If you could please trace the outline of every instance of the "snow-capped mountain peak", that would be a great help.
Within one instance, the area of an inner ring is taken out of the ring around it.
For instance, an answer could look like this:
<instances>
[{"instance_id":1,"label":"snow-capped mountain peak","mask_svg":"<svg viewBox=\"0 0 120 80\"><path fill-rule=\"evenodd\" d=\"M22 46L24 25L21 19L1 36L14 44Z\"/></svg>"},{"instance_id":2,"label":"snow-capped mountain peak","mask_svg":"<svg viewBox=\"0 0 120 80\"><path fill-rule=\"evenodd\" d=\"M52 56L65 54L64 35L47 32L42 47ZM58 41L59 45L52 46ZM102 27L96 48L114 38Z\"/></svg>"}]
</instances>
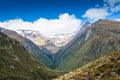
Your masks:
<instances>
[{"instance_id":1,"label":"snow-capped mountain peak","mask_svg":"<svg viewBox=\"0 0 120 80\"><path fill-rule=\"evenodd\" d=\"M74 37L73 36L77 33L75 32L71 33L64 34L63 33L61 34L57 34L51 37L50 39L55 45L60 47L64 46L70 42Z\"/></svg>"},{"instance_id":2,"label":"snow-capped mountain peak","mask_svg":"<svg viewBox=\"0 0 120 80\"><path fill-rule=\"evenodd\" d=\"M63 34L58 34L51 36L47 37L49 36L45 36L38 32L39 31L29 30L17 30L18 33L24 37L31 40L32 41L41 48L41 47L46 48L49 52L54 53L55 53L63 46L64 46L71 41L74 37L73 37L76 33L76 32L64 34L62 33Z\"/></svg>"}]
</instances>

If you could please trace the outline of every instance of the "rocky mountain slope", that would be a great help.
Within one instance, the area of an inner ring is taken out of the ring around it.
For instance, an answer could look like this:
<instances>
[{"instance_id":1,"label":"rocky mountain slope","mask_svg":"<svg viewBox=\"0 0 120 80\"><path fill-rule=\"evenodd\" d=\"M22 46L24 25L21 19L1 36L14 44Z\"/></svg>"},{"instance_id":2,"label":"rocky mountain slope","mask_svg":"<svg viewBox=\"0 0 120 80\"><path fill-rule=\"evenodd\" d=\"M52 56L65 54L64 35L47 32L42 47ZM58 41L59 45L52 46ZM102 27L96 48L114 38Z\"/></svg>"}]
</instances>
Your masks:
<instances>
[{"instance_id":1,"label":"rocky mountain slope","mask_svg":"<svg viewBox=\"0 0 120 80\"><path fill-rule=\"evenodd\" d=\"M58 59L58 64L56 69L64 71L70 71L78 68L86 64L99 58L100 57L112 52L117 51L115 50L120 50L120 22L116 21L106 20L99 20L94 23L88 26L85 31L80 34L73 42L71 45L67 46L65 50L61 50L58 54L63 54L59 57L61 57L59 61Z\"/></svg>"},{"instance_id":2,"label":"rocky mountain slope","mask_svg":"<svg viewBox=\"0 0 120 80\"><path fill-rule=\"evenodd\" d=\"M0 28L0 32L1 32L13 39L21 43L29 53L33 54L35 57L48 67L52 68L53 64L53 61L47 56L43 50L45 49L41 49L37 46L31 41L30 40L23 37L14 31L2 28Z\"/></svg>"},{"instance_id":3,"label":"rocky mountain slope","mask_svg":"<svg viewBox=\"0 0 120 80\"><path fill-rule=\"evenodd\" d=\"M118 51L114 53L113 54L102 57L97 60L94 61L89 63L81 68L80 68L76 70L72 71L69 73L56 79L53 80L120 80L120 51Z\"/></svg>"},{"instance_id":4,"label":"rocky mountain slope","mask_svg":"<svg viewBox=\"0 0 120 80\"><path fill-rule=\"evenodd\" d=\"M58 71L54 71L47 68L39 61L33 56L27 52L25 48L18 42L14 40L9 38L9 37L5 35L0 32L0 80L50 80L58 76L59 74L59 72Z\"/></svg>"},{"instance_id":5,"label":"rocky mountain slope","mask_svg":"<svg viewBox=\"0 0 120 80\"><path fill-rule=\"evenodd\" d=\"M48 54L52 54L56 53L59 49L59 47L57 46L51 41L46 37L42 35L37 31L29 30L18 30L17 32L24 37L31 40L32 41L40 48L42 49L46 49L46 50Z\"/></svg>"}]
</instances>

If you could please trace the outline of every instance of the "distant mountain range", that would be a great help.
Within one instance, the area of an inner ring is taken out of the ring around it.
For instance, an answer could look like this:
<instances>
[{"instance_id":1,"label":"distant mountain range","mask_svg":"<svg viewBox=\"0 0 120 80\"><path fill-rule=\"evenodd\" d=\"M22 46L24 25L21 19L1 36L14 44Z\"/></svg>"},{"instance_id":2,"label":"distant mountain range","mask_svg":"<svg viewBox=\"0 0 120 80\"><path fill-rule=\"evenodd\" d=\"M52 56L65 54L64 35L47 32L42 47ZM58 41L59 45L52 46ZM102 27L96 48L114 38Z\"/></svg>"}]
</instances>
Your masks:
<instances>
[{"instance_id":1,"label":"distant mountain range","mask_svg":"<svg viewBox=\"0 0 120 80\"><path fill-rule=\"evenodd\" d=\"M37 31L31 30L18 30L17 32L24 37L31 40L32 41L40 48L42 49L42 48L47 50L49 52L47 53L53 54L57 53L58 50L62 47L66 45L69 41L73 39L74 34L75 36L75 31L74 33L62 34L57 34L53 36L49 37L47 37L41 34Z\"/></svg>"},{"instance_id":2,"label":"distant mountain range","mask_svg":"<svg viewBox=\"0 0 120 80\"><path fill-rule=\"evenodd\" d=\"M53 42L56 46L61 47L65 46L66 45L73 39L77 32L78 31L76 31L72 33L62 34L57 34L49 38L49 40Z\"/></svg>"}]
</instances>

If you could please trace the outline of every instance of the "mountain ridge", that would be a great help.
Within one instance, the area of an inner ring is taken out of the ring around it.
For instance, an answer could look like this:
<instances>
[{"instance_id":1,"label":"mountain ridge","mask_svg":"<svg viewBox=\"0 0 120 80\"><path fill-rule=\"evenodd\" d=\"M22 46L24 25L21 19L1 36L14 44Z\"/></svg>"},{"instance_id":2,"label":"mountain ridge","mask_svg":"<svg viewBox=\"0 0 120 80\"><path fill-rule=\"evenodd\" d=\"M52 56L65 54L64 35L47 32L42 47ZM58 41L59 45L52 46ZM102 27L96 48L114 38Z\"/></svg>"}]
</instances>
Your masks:
<instances>
[{"instance_id":1,"label":"mountain ridge","mask_svg":"<svg viewBox=\"0 0 120 80\"><path fill-rule=\"evenodd\" d=\"M33 42L23 37L16 32L14 31L2 28L0 28L0 32L1 32L11 38L21 43L29 53L36 57L38 60L42 61L42 63L46 65L48 67L52 68L53 63L51 59L46 55L45 54L43 51L44 50L42 50L36 46Z\"/></svg>"},{"instance_id":2,"label":"mountain ridge","mask_svg":"<svg viewBox=\"0 0 120 80\"><path fill-rule=\"evenodd\" d=\"M39 61L32 55L27 52L23 45L17 41L13 39L10 38L4 34L0 32L0 55L1 53L0 60L0 80L50 80L60 75L60 72L51 70L52 69L49 69Z\"/></svg>"},{"instance_id":3,"label":"mountain ridge","mask_svg":"<svg viewBox=\"0 0 120 80\"><path fill-rule=\"evenodd\" d=\"M66 71L70 71L82 66L102 56L106 55L106 54L120 49L120 44L119 46L120 38L120 22L116 21L106 20L98 20L89 27L88 28L82 35L78 36L78 37L74 42L72 45L73 46L68 47L64 52L62 56L63 56L64 60L60 61L60 63L57 67L56 69ZM91 31L89 38L86 40L85 41L86 37L86 36L89 31ZM113 25L110 25L111 24Z\"/></svg>"}]
</instances>

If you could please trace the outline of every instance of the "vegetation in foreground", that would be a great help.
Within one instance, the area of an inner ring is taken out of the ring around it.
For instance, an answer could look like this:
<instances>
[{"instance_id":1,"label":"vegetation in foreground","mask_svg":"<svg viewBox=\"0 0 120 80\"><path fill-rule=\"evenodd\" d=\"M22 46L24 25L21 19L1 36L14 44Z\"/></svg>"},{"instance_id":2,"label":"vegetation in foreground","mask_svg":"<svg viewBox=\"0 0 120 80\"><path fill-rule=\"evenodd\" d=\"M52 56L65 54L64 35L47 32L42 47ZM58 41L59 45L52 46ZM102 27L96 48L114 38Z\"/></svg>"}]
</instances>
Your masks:
<instances>
[{"instance_id":1,"label":"vegetation in foreground","mask_svg":"<svg viewBox=\"0 0 120 80\"><path fill-rule=\"evenodd\" d=\"M118 51L110 55L104 56L106 57L101 57L101 58L95 61L89 63L81 68L74 71L72 71L69 73L56 79L53 80L120 80L120 51Z\"/></svg>"}]
</instances>

